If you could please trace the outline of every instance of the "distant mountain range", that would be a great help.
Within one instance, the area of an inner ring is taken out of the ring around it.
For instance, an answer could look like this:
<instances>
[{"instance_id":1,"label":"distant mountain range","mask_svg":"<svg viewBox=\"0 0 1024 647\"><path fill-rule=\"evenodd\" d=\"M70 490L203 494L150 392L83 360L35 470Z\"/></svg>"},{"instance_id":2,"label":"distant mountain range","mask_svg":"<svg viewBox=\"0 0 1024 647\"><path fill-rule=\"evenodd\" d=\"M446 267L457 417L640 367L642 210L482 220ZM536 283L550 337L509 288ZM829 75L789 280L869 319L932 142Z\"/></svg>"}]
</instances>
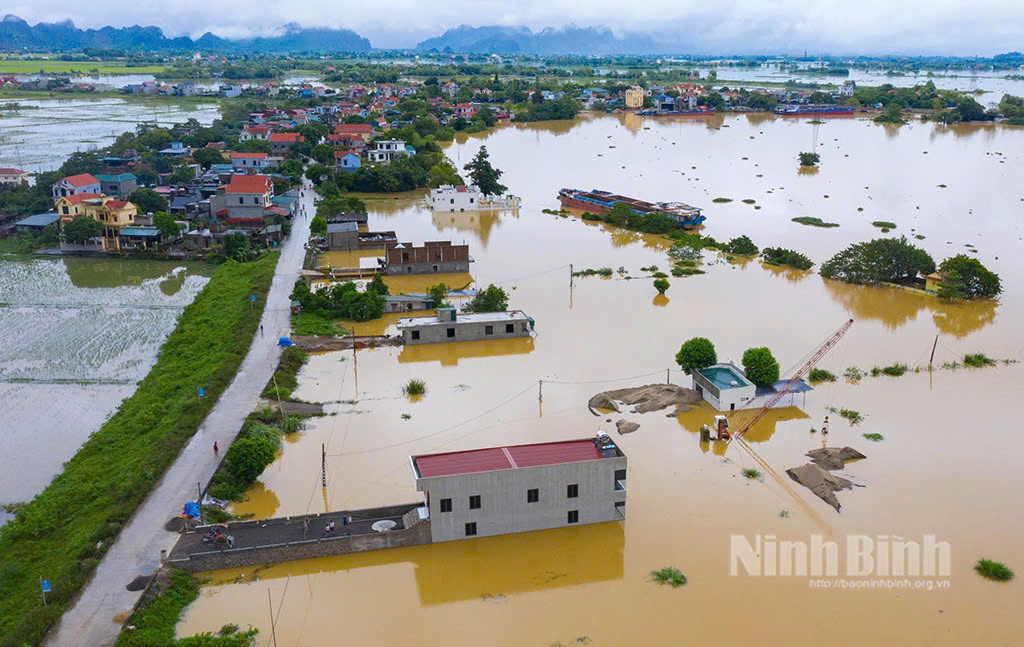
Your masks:
<instances>
[{"instance_id":1,"label":"distant mountain range","mask_svg":"<svg viewBox=\"0 0 1024 647\"><path fill-rule=\"evenodd\" d=\"M608 28L589 28L569 27L558 29L548 28L536 33L525 27L484 26L478 27L464 25L449 30L440 36L422 41L415 50L485 54L530 54L553 55L580 54L609 55L657 53L665 49L649 36L636 34L614 35Z\"/></svg>"},{"instance_id":2,"label":"distant mountain range","mask_svg":"<svg viewBox=\"0 0 1024 647\"><path fill-rule=\"evenodd\" d=\"M367 52L372 49L369 41L353 31L344 29L303 28L295 24L286 24L280 36L229 40L208 32L195 41L187 37L168 38L158 26L136 26L117 28L108 26L97 29L79 29L69 20L57 23L39 23L33 26L17 16L7 15L0 22L0 50L34 49L39 50L69 50L85 48L114 49L130 51L190 51L243 52L254 51L276 53L314 51Z\"/></svg>"}]
</instances>

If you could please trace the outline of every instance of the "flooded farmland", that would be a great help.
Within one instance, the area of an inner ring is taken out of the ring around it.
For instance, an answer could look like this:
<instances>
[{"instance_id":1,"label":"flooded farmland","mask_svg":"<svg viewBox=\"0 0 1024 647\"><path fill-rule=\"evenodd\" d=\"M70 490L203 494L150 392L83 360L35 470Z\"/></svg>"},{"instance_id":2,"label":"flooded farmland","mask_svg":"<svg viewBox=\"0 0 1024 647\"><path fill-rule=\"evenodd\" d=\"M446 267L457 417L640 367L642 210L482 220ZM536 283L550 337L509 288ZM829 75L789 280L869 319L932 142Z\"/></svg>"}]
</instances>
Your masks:
<instances>
[{"instance_id":1,"label":"flooded farmland","mask_svg":"<svg viewBox=\"0 0 1024 647\"><path fill-rule=\"evenodd\" d=\"M16 167L31 171L48 171L59 167L63 160L76 151L94 150L108 145L119 135L127 131L133 131L139 123L154 123L161 126L168 126L194 118L207 126L220 116L218 103L176 102L172 99L142 102L117 98L95 98L91 99L30 99L4 100L3 103L18 103L19 109L5 112L0 120L0 165Z\"/></svg>"},{"instance_id":2,"label":"flooded farmland","mask_svg":"<svg viewBox=\"0 0 1024 647\"><path fill-rule=\"evenodd\" d=\"M4 432L0 438L0 504L26 501L44 488L90 434L98 428L149 371L165 338L173 329L179 314L195 297L207 280L198 269L171 262L107 260L72 258L57 260L25 259L0 255L0 367L0 398L4 403Z\"/></svg>"},{"instance_id":3,"label":"flooded farmland","mask_svg":"<svg viewBox=\"0 0 1024 647\"><path fill-rule=\"evenodd\" d=\"M408 455L591 436L598 428L610 432L630 461L626 521L217 572L179 625L179 635L215 630L227 622L259 627L261 644L270 644L269 588L279 645L317 645L359 631L415 644L603 645L761 641L863 645L894 634L913 644L1002 644L1023 630L1021 584L996 585L975 575L970 567L982 555L1021 568L1024 520L998 486L1018 473L1024 448L1009 406L1024 385L1024 364L927 372L928 358L937 334L936 368L977 351L999 359L1024 360L1024 292L1017 281L1024 267L1023 129L997 127L882 126L863 119L832 119L821 125L764 115L662 120L600 115L568 123L516 125L456 142L447 152L460 168L485 143L504 183L524 201L518 212L433 214L414 198L369 200L371 230L397 230L400 239L467 241L476 285L499 284L537 322L534 339L364 350L315 355L303 370L295 397L328 403L329 416L312 419L285 447L236 511L264 517L417 501ZM586 401L598 391L666 380L689 385L672 360L682 341L700 334L715 342L719 359L738 361L746 347L767 345L789 374L849 317L856 320L848 335L819 365L840 376L846 368L909 364L907 375L818 385L793 407L770 412L747 436L752 451L777 473L806 462L805 452L823 443L813 433L830 407L854 409L865 417L857 426L833 416L829 445L852 446L867 455L844 472L860 486L840 494L841 514L800 488L795 497L740 446L701 445L698 430L716 413L705 403L668 418L664 412L622 415L641 427L626 437L587 410ZM825 281L816 273L763 267L758 261L732 262L705 252L704 275L674 279L661 299L640 267L670 267L664 239L540 212L556 208L559 187L598 188L651 200L681 200L704 208L706 233L722 241L746 233L761 247L780 245L804 252L818 264L850 243L880 236L911 235L938 260L965 251L1002 275L1006 291L997 303L952 304L892 287L860 287ZM951 545L952 576L916 579L922 588L824 589L807 577L729 575L730 535L807 541L812 534L843 543L849 535L935 537ZM648 574L667 565L681 569L690 582L680 590L657 586ZM568 278L573 268L623 267L635 278ZM809 149L822 155L821 169L811 175L798 172L796 154ZM411 377L426 381L426 396L406 399L400 388ZM816 216L841 226L824 230L791 222L796 216ZM327 450L328 487L320 488L320 444ZM743 479L744 467L764 470L762 479ZM879 219L897 224L884 234L870 224ZM882 433L882 442L868 442L863 433Z\"/></svg>"}]
</instances>

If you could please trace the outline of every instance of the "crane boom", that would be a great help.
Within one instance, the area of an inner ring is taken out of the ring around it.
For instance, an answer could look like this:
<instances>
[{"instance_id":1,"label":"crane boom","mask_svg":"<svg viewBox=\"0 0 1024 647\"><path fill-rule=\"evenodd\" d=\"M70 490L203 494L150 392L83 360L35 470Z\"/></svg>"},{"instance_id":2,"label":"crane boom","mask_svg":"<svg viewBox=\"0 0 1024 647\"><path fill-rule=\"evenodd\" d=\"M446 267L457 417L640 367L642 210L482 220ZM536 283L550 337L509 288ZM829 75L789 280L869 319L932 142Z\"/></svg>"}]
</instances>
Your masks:
<instances>
[{"instance_id":1,"label":"crane boom","mask_svg":"<svg viewBox=\"0 0 1024 647\"><path fill-rule=\"evenodd\" d=\"M838 329L836 333L825 342L804 365L800 367L788 381L783 388L770 398L766 404L732 436L741 437L746 433L776 404L784 397L803 376L807 374L816 363L838 343L855 321L850 319Z\"/></svg>"}]
</instances>

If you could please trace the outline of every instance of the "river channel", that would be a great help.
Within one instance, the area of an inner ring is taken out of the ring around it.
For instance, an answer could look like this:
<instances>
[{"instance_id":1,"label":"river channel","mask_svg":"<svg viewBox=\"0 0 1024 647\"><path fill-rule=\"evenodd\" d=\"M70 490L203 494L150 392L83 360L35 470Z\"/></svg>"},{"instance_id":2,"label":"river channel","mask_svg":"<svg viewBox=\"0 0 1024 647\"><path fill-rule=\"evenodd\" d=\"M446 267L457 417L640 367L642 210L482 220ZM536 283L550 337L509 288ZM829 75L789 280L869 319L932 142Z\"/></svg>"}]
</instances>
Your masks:
<instances>
[{"instance_id":1,"label":"river channel","mask_svg":"<svg viewBox=\"0 0 1024 647\"><path fill-rule=\"evenodd\" d=\"M477 285L500 284L537 323L534 339L428 345L315 355L301 373L297 398L327 402L330 415L313 419L283 449L236 511L263 517L418 501L408 457L413 454L591 436L599 428L611 433L629 459L627 519L623 522L471 540L214 573L179 625L179 636L215 630L227 622L260 628L260 645L270 644L269 589L279 646L320 645L344 640L460 645L791 643L872 644L894 635L911 644L1004 644L1024 630L1021 584L995 585L975 575L971 565L983 555L1020 568L1024 520L1003 484L1013 482L1024 452L1011 406L1024 385L1024 363L952 371L941 367L975 351L1011 361L1023 361L1024 186L1018 181L1024 157L1024 130L997 126L945 127L916 123L894 129L860 118L832 119L820 124L765 115L663 119L600 115L571 122L514 125L456 141L446 152L461 167L485 144L511 192L524 198L518 212L432 213L415 197L370 199L370 230L395 230L402 241L447 240L469 243ZM641 266L669 267L666 240L552 214L560 187L599 188L650 200L685 201L705 209L706 233L722 241L746 233L761 247L781 245L803 251L818 264L852 242L906 234L939 260L961 252L973 254L1002 276L1006 290L998 301L958 305L896 288L848 286L808 272L764 267L756 260L733 262L705 252L703 275L673 279L665 297L659 297ZM769 470L738 446L701 445L697 431L716 413L704 403L678 415L624 413L641 428L625 437L584 405L596 391L666 380L690 386L672 360L682 340L701 334L715 342L719 359L737 361L747 347L769 345L788 374L849 317L856 321L841 343L818 365L835 373L901 362L910 365L907 375L819 385L794 407L773 411L747 437ZM807 577L729 575L730 536L808 541L814 535L842 543L851 535L935 537L951 545L952 574L866 590L843 590L835 577L823 588ZM855 427L833 415L829 445L852 445L868 456L843 472L860 487L840 494L841 514L799 487L792 495L784 469L806 463L805 452L822 444L814 433L829 407L857 409L865 420ZM624 267L633 278L569 278L569 267ZM666 566L678 567L690 580L680 590L656 585L648 573ZM822 168L809 174L798 171L797 152L818 151ZM427 395L412 401L400 389L413 376L427 382ZM791 222L795 216L816 216L841 226L824 230ZM320 488L320 444L327 450L328 487ZM359 332L394 331L388 318ZM888 234L871 225L877 219L898 225ZM762 479L743 479L747 466L762 470ZM937 336L934 373L926 369ZM869 442L863 433L881 433L883 442Z\"/></svg>"},{"instance_id":2,"label":"river channel","mask_svg":"<svg viewBox=\"0 0 1024 647\"><path fill-rule=\"evenodd\" d=\"M3 432L0 436L0 504L26 501L43 489L92 432L96 430L153 366L159 349L181 313L206 283L205 270L172 262L80 259L27 259L0 254L0 398L4 403Z\"/></svg>"}]
</instances>

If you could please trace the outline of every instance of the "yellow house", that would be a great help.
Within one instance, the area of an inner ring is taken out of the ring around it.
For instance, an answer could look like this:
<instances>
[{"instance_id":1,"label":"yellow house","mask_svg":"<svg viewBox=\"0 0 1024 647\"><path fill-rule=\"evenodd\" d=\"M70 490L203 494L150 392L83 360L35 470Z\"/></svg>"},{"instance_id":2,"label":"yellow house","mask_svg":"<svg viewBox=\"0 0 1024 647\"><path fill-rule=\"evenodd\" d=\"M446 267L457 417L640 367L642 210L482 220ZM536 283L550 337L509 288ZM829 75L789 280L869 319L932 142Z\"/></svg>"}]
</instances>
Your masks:
<instances>
[{"instance_id":1,"label":"yellow house","mask_svg":"<svg viewBox=\"0 0 1024 647\"><path fill-rule=\"evenodd\" d=\"M625 91L625 104L626 108L641 108L643 105L645 93L644 89L638 85L634 85Z\"/></svg>"},{"instance_id":2,"label":"yellow house","mask_svg":"<svg viewBox=\"0 0 1024 647\"><path fill-rule=\"evenodd\" d=\"M102 247L103 251L120 251L120 230L126 227L134 226L137 213L137 208L133 203L114 199L101 194L79 194L59 198L56 202L56 209L60 217L62 226L68 223L77 215L86 215L103 224Z\"/></svg>"},{"instance_id":3,"label":"yellow house","mask_svg":"<svg viewBox=\"0 0 1024 647\"><path fill-rule=\"evenodd\" d=\"M934 272L925 276L925 290L929 292L937 292L941 284L946 280L944 276L938 272Z\"/></svg>"}]
</instances>

